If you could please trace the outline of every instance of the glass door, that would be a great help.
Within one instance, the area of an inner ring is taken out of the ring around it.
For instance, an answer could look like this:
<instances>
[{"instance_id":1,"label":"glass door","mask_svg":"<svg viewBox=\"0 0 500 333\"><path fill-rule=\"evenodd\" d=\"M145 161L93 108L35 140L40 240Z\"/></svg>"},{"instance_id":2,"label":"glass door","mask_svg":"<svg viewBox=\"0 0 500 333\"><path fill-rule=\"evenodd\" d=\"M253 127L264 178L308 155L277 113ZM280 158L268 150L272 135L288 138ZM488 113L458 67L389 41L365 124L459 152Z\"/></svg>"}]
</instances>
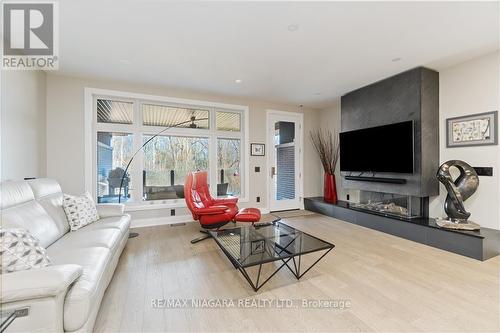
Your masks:
<instances>
[{"instance_id":1,"label":"glass door","mask_svg":"<svg viewBox=\"0 0 500 333\"><path fill-rule=\"evenodd\" d=\"M270 211L297 209L301 208L300 187L300 178L301 174L300 169L300 117L277 114L270 114L268 118L268 135L269 157L268 161L269 167L269 175Z\"/></svg>"}]
</instances>

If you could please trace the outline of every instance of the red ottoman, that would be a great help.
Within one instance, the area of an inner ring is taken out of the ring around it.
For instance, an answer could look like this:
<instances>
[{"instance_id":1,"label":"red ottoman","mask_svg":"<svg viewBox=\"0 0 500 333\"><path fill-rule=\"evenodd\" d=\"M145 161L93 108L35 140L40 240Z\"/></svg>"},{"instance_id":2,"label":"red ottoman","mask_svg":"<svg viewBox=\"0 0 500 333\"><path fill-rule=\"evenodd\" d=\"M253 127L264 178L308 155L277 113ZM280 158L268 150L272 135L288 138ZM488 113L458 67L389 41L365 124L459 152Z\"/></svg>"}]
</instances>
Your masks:
<instances>
[{"instance_id":1,"label":"red ottoman","mask_svg":"<svg viewBox=\"0 0 500 333\"><path fill-rule=\"evenodd\" d=\"M259 221L261 217L261 213L259 209L255 208L244 208L239 210L237 214L235 215L234 220L238 222L249 222L254 223Z\"/></svg>"}]
</instances>

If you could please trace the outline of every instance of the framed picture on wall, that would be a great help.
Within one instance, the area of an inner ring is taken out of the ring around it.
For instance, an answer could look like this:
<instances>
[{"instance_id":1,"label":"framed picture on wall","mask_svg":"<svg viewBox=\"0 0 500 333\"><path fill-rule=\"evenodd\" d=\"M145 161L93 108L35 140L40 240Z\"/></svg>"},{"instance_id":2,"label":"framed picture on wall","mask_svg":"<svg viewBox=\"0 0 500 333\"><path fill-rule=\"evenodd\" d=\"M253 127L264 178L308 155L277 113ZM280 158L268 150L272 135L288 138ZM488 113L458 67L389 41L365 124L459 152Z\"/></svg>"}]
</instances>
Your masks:
<instances>
[{"instance_id":1,"label":"framed picture on wall","mask_svg":"<svg viewBox=\"0 0 500 333\"><path fill-rule=\"evenodd\" d=\"M255 143L251 143L251 156L265 156L265 144Z\"/></svg>"},{"instance_id":2,"label":"framed picture on wall","mask_svg":"<svg viewBox=\"0 0 500 333\"><path fill-rule=\"evenodd\" d=\"M476 114L465 116L450 118L446 119L446 128L447 148L463 147L489 145L498 145L498 111L493 111L484 113Z\"/></svg>"}]
</instances>

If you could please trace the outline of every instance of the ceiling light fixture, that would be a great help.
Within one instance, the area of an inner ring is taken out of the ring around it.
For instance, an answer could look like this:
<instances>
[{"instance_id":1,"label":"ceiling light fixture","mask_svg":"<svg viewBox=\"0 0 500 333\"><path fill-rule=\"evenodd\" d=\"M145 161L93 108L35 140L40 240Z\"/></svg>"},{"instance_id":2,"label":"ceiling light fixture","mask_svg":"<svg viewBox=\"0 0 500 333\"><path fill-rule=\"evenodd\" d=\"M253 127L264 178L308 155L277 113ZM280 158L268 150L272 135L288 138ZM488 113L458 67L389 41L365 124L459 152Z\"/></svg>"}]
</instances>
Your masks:
<instances>
[{"instance_id":1,"label":"ceiling light fixture","mask_svg":"<svg viewBox=\"0 0 500 333\"><path fill-rule=\"evenodd\" d=\"M241 79L237 79L236 78L235 83L240 84L238 83L242 83L242 80Z\"/></svg>"},{"instance_id":2,"label":"ceiling light fixture","mask_svg":"<svg viewBox=\"0 0 500 333\"><path fill-rule=\"evenodd\" d=\"M291 24L289 25L288 25L287 29L289 30L287 31L293 32L297 31L299 29L299 25L297 24Z\"/></svg>"}]
</instances>

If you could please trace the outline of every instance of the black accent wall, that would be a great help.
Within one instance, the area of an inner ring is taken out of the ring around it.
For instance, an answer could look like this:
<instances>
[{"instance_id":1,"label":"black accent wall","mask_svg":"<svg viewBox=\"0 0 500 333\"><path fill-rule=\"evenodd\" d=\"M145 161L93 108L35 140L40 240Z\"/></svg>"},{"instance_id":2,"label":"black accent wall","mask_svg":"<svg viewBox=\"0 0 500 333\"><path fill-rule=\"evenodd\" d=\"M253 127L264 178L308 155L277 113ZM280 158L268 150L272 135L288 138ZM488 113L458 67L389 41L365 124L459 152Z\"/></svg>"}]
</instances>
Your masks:
<instances>
[{"instance_id":1,"label":"black accent wall","mask_svg":"<svg viewBox=\"0 0 500 333\"><path fill-rule=\"evenodd\" d=\"M341 99L341 131L347 131L412 120L414 121L414 138L415 142L414 151L414 174L383 173L366 174L362 176L369 176L391 178L402 178L406 180L406 184L397 184L346 180L345 176L352 174L348 172L342 172L342 186L346 188L362 190L384 192L423 197L439 195L439 184L435 177L436 170L439 166L439 73L423 67L418 67L372 84L344 95ZM383 147L373 147L373 149L391 149L390 145ZM352 175L358 176L360 172L353 172ZM393 154L399 154L395 150ZM365 144L370 145L370 141Z\"/></svg>"}]
</instances>

